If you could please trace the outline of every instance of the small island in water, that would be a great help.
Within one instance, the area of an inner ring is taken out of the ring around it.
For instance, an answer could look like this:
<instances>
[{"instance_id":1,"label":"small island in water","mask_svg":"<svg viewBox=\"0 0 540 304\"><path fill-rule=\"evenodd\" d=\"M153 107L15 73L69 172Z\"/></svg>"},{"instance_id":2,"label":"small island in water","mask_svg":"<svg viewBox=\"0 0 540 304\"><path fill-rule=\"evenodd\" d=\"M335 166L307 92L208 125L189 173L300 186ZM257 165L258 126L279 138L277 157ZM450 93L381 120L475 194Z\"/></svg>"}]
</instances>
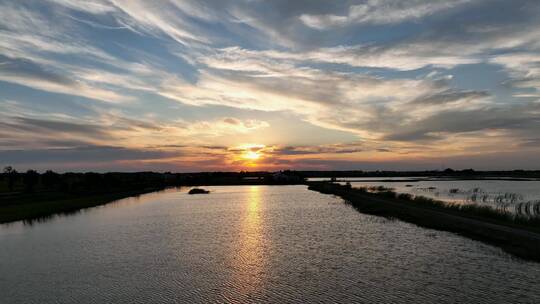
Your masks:
<instances>
[{"instance_id":1,"label":"small island in water","mask_svg":"<svg viewBox=\"0 0 540 304\"><path fill-rule=\"evenodd\" d=\"M209 194L210 192L211 191L200 188L193 188L187 193L191 195L196 194Z\"/></svg>"}]
</instances>

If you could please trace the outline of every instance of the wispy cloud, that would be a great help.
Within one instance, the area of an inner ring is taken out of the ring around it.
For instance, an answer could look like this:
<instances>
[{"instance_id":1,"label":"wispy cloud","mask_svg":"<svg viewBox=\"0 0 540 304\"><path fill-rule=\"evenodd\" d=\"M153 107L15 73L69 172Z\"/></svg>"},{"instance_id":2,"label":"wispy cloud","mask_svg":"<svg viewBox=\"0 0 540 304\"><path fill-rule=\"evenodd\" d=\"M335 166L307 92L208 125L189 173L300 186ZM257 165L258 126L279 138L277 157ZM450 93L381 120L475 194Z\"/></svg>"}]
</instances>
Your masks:
<instances>
[{"instance_id":1,"label":"wispy cloud","mask_svg":"<svg viewBox=\"0 0 540 304\"><path fill-rule=\"evenodd\" d=\"M496 56L490 60L492 62L501 65L507 70L511 78L507 83L515 87L523 89L531 89L533 90L532 94L516 93L516 96L527 97L540 97L540 54L532 52L527 53L513 53Z\"/></svg>"},{"instance_id":2,"label":"wispy cloud","mask_svg":"<svg viewBox=\"0 0 540 304\"><path fill-rule=\"evenodd\" d=\"M540 5L533 1L470 1L466 0L436 1L412 0L327 1L99 0L57 0L14 2L0 1L0 116L3 128L0 132L2 150L87 155L120 155L105 162L112 167L166 168L169 163L185 162L184 168L238 168L247 163L234 148L249 143L264 157L259 166L321 168L369 165L374 162L401 163L430 163L435 156L461 160L482 153L504 158L509 153L535 153L540 111L537 106L540 99ZM72 167L86 163L85 159L73 157ZM40 155L27 152L27 159ZM53 156L42 160L53 162Z\"/></svg>"},{"instance_id":3,"label":"wispy cloud","mask_svg":"<svg viewBox=\"0 0 540 304\"><path fill-rule=\"evenodd\" d=\"M397 23L410 20L417 20L423 17L429 16L444 10L448 9L470 2L470 0L434 1L424 0L401 1L397 0L369 0L361 4L351 5L345 15L323 14L325 15L314 15L304 14L299 17L306 25L318 29L326 29L334 27L340 27L352 24L359 23L386 24Z\"/></svg>"},{"instance_id":4,"label":"wispy cloud","mask_svg":"<svg viewBox=\"0 0 540 304\"><path fill-rule=\"evenodd\" d=\"M93 87L83 82L76 81L71 78L54 71L48 70L36 63L22 59L12 59L4 57L0 70L0 80L46 91L72 95L79 96L111 102L116 102L129 101L129 97L122 96L113 91Z\"/></svg>"}]
</instances>

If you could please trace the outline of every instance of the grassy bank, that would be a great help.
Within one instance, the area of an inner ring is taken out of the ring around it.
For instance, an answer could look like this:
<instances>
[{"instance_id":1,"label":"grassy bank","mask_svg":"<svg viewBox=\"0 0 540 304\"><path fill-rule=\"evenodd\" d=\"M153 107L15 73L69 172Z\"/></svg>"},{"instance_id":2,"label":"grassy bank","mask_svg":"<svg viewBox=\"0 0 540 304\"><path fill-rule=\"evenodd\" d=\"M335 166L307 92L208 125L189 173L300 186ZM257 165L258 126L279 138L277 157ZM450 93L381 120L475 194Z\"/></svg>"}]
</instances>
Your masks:
<instances>
[{"instance_id":1,"label":"grassy bank","mask_svg":"<svg viewBox=\"0 0 540 304\"><path fill-rule=\"evenodd\" d=\"M342 186L351 190L365 195L374 195L392 200L406 202L411 205L425 208L429 208L463 216L471 217L487 221L519 228L540 231L540 217L534 215L530 216L508 212L506 209L495 209L487 205L465 204L454 204L422 196L417 196L407 193L396 193L389 188L381 187L371 187L349 188L349 186Z\"/></svg>"},{"instance_id":2,"label":"grassy bank","mask_svg":"<svg viewBox=\"0 0 540 304\"><path fill-rule=\"evenodd\" d=\"M77 195L52 192L40 195L22 196L8 203L4 203L0 205L0 223L5 223L23 220L31 222L49 218L58 214L66 214L75 213L82 209L93 207L109 203L116 200L128 197L156 191L163 188L147 188L139 190L123 191L108 193L93 194Z\"/></svg>"},{"instance_id":3,"label":"grassy bank","mask_svg":"<svg viewBox=\"0 0 540 304\"><path fill-rule=\"evenodd\" d=\"M525 259L540 261L540 227L538 219L515 217L510 214L496 211L490 208L477 206L464 206L450 205L431 199L420 197L413 197L409 195L400 195L390 191L382 191L375 194L364 189L356 189L337 184L319 182L309 183L309 189L323 193L339 196L347 201L358 210L365 213L398 219L425 227L441 230L454 232L467 237L497 246L510 253Z\"/></svg>"}]
</instances>

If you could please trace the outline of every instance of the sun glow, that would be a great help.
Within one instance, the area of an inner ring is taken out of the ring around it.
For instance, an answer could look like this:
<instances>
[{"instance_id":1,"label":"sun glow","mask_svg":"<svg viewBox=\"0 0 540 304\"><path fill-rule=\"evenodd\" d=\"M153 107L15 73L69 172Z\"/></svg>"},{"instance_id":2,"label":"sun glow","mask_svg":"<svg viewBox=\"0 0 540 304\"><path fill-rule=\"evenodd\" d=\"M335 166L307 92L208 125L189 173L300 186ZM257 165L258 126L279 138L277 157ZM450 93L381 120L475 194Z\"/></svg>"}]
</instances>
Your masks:
<instances>
[{"instance_id":1,"label":"sun glow","mask_svg":"<svg viewBox=\"0 0 540 304\"><path fill-rule=\"evenodd\" d=\"M253 160L251 161L257 160L261 157L260 153L258 153L254 151L247 151L243 156L243 158L249 160Z\"/></svg>"},{"instance_id":2,"label":"sun glow","mask_svg":"<svg viewBox=\"0 0 540 304\"><path fill-rule=\"evenodd\" d=\"M244 161L245 165L254 166L259 159L263 158L264 149L267 147L265 145L257 144L244 144L233 149L236 155L235 157L237 160Z\"/></svg>"}]
</instances>

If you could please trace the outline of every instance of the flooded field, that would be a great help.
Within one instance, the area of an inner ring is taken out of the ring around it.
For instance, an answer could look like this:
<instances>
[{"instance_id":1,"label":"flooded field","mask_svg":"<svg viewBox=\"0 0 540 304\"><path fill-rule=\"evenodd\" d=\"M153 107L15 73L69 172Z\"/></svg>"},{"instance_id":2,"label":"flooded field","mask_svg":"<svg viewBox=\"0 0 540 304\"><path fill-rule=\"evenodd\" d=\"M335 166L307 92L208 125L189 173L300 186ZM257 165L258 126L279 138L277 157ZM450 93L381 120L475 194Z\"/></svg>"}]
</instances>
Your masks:
<instances>
[{"instance_id":1,"label":"flooded field","mask_svg":"<svg viewBox=\"0 0 540 304\"><path fill-rule=\"evenodd\" d=\"M471 180L415 177L395 177L393 178L338 178L337 181L343 184L349 181L353 187L365 187L377 190L376 188L383 187L379 189L384 190L388 189L398 193L406 193L417 196L423 196L451 203L464 204L468 204L487 205L497 209L527 216L540 216L540 180L502 179L477 179ZM310 179L313 180L329 180L327 179Z\"/></svg>"}]
</instances>

